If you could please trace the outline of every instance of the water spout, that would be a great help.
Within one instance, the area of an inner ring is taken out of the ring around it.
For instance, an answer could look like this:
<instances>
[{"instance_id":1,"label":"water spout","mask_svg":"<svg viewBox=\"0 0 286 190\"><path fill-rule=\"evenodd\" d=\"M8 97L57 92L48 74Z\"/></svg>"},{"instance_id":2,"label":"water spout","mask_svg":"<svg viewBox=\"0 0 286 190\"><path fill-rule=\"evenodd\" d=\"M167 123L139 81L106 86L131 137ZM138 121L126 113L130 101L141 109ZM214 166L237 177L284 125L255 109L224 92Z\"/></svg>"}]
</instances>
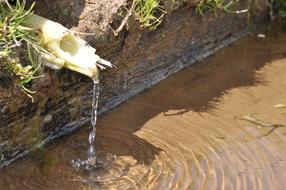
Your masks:
<instances>
[{"instance_id":1,"label":"water spout","mask_svg":"<svg viewBox=\"0 0 286 190\"><path fill-rule=\"evenodd\" d=\"M104 69L107 67L111 67L113 66L110 62L100 58L96 53L95 55L96 49L88 45L88 43L74 35L72 32L60 24L49 20L37 15L33 14L27 17L26 26L36 31L38 35L38 39L42 46L46 51L41 52L41 56L47 60L45 64L53 69L60 69L64 67L83 74L90 77L94 80L98 80L98 69L96 68Z\"/></svg>"}]
</instances>

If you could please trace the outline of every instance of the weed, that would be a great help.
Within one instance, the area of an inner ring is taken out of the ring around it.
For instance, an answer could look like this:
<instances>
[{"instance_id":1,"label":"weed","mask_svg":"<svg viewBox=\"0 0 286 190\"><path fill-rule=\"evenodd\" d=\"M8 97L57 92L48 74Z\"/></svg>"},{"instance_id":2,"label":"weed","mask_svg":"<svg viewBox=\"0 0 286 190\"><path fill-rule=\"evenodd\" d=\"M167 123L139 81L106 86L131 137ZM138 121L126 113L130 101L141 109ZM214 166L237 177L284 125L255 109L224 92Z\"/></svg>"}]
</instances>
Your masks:
<instances>
[{"instance_id":1,"label":"weed","mask_svg":"<svg viewBox=\"0 0 286 190\"><path fill-rule=\"evenodd\" d=\"M136 18L135 19L139 21L142 28L148 28L149 30L153 30L157 28L158 25L160 25L166 12L161 4L163 3L159 0L134 0L130 1L131 8L124 7L127 11L124 17L124 13L123 9L120 9L116 15L122 18L123 18L119 27L115 30L114 31L114 35L116 36L123 30L124 26L126 26L130 16L132 15ZM131 4L132 1L132 6Z\"/></svg>"},{"instance_id":2,"label":"weed","mask_svg":"<svg viewBox=\"0 0 286 190\"><path fill-rule=\"evenodd\" d=\"M235 5L241 1L239 0L201 0L197 3L196 7L196 11L203 15L203 13L209 10L216 12L217 9L223 10L229 13L241 13L248 12L248 9L238 10L234 10ZM249 0L249 4L253 3L251 2L257 0Z\"/></svg>"},{"instance_id":3,"label":"weed","mask_svg":"<svg viewBox=\"0 0 286 190\"><path fill-rule=\"evenodd\" d=\"M201 15L202 14L206 11L211 10L215 12L217 9L221 9L227 12L234 13L239 13L248 12L250 8L254 6L258 8L259 8L259 4L257 0L248 0L248 8L240 11L234 11L233 9L236 4L240 2L240 0L201 0L197 3L196 7L197 13L198 11ZM274 16L276 16L280 18L285 18L286 16L286 0L269 0L270 4L270 14Z\"/></svg>"},{"instance_id":4,"label":"weed","mask_svg":"<svg viewBox=\"0 0 286 190\"><path fill-rule=\"evenodd\" d=\"M25 93L30 94L34 92L30 90L25 86L29 83L35 78L38 78L41 72L42 65L40 61L35 61L35 52L39 52L43 51L35 37L35 34L33 30L24 26L27 17L32 14L33 5L27 10L25 10L25 1L16 0L16 6L12 7L7 1L1 1L0 4L0 59L1 63L0 68L5 70L10 73L18 79L19 85ZM31 61L22 61L26 63L24 64L22 63L21 58L23 54L22 50L24 46L27 51L24 55L26 55L26 58Z\"/></svg>"},{"instance_id":5,"label":"weed","mask_svg":"<svg viewBox=\"0 0 286 190\"><path fill-rule=\"evenodd\" d=\"M164 8L159 0L133 0L133 13L135 16L139 21L142 27L147 27L151 29L155 29L162 21L162 19L164 16L166 12L165 13Z\"/></svg>"}]
</instances>

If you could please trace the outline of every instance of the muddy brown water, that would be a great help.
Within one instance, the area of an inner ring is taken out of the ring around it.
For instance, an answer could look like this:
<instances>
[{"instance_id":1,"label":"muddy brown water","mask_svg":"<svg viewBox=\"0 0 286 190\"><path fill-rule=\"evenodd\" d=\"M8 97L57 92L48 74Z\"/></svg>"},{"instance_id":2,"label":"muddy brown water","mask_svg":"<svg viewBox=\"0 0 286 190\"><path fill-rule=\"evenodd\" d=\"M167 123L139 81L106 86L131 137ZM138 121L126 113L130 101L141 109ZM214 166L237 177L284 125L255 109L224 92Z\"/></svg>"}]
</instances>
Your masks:
<instances>
[{"instance_id":1,"label":"muddy brown water","mask_svg":"<svg viewBox=\"0 0 286 190\"><path fill-rule=\"evenodd\" d=\"M167 79L139 96L132 99L99 118L98 123L96 143L98 159L103 165L94 173L77 170L71 166L70 161L77 158L86 158L88 145L87 137L90 126L85 127L70 136L62 138L18 161L0 172L0 190L74 190L107 189L220 189L255 190L286 189L286 127L265 128L241 119L245 114L250 114L264 121L280 124L286 124L286 108L273 108L275 104L286 103L286 34L279 33L266 38L248 37L218 52L213 56L202 62Z\"/></svg>"}]
</instances>

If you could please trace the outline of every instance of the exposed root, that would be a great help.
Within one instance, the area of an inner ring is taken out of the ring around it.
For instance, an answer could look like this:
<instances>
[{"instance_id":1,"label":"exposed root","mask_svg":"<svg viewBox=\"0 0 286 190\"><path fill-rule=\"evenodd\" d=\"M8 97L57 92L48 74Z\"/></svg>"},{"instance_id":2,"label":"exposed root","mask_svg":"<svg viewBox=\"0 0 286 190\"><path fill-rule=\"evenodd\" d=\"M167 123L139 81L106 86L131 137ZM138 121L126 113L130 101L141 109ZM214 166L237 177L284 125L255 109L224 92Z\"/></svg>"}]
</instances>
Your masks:
<instances>
[{"instance_id":1,"label":"exposed root","mask_svg":"<svg viewBox=\"0 0 286 190\"><path fill-rule=\"evenodd\" d=\"M114 31L114 35L117 36L123 29L125 25L127 25L129 17L131 16L135 5L134 1L135 2L134 0L130 9L129 9L126 15L122 21L119 27Z\"/></svg>"}]
</instances>

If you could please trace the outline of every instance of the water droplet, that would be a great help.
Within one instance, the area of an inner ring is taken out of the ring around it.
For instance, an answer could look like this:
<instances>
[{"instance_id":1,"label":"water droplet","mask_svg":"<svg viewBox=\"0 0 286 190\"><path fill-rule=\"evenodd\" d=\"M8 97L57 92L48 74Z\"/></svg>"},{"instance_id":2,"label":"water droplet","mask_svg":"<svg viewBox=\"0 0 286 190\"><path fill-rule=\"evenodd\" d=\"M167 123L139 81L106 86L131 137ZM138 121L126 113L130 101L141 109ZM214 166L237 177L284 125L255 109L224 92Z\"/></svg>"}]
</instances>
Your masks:
<instances>
[{"instance_id":1,"label":"water droplet","mask_svg":"<svg viewBox=\"0 0 286 190\"><path fill-rule=\"evenodd\" d=\"M89 165L96 165L96 157L95 156L93 157L89 157L88 160Z\"/></svg>"},{"instance_id":2,"label":"water droplet","mask_svg":"<svg viewBox=\"0 0 286 190\"><path fill-rule=\"evenodd\" d=\"M78 168L80 167L80 162L77 158L76 160L72 160L71 163L73 167Z\"/></svg>"},{"instance_id":3,"label":"water droplet","mask_svg":"<svg viewBox=\"0 0 286 190\"><path fill-rule=\"evenodd\" d=\"M94 146L90 146L88 152L88 156L91 157L95 156L96 153L95 150Z\"/></svg>"},{"instance_id":4,"label":"water droplet","mask_svg":"<svg viewBox=\"0 0 286 190\"><path fill-rule=\"evenodd\" d=\"M89 137L89 142L92 146L94 144L95 140L96 132L93 130L94 131L90 132Z\"/></svg>"}]
</instances>

